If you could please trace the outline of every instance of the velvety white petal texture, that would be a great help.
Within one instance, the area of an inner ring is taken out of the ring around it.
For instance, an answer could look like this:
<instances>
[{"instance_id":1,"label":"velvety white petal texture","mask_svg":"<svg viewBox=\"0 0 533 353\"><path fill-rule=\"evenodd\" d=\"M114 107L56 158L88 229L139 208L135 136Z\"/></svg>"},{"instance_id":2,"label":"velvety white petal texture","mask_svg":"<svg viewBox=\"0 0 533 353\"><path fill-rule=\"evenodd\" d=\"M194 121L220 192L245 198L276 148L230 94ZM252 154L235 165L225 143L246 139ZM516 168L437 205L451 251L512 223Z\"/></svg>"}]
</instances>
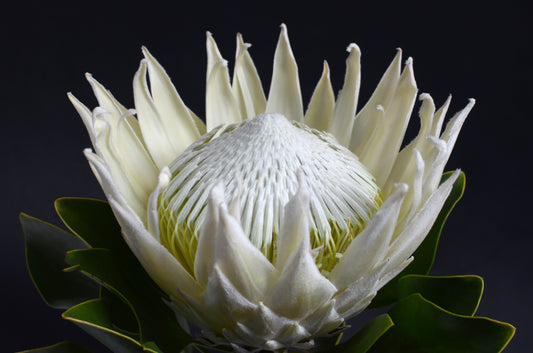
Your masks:
<instances>
[{"instance_id":1,"label":"velvety white petal texture","mask_svg":"<svg viewBox=\"0 0 533 353\"><path fill-rule=\"evenodd\" d=\"M294 319L299 319L303 318L315 309L326 303L333 295L336 291L335 286L326 278L321 274L315 263L310 251L309 237L304 237L298 247L290 256L285 263L278 280L269 290L266 297L265 304L277 312L287 317Z\"/></svg>"},{"instance_id":2,"label":"velvety white petal texture","mask_svg":"<svg viewBox=\"0 0 533 353\"><path fill-rule=\"evenodd\" d=\"M406 66L400 77L395 92L389 105L384 107L384 115L381 123L377 126L370 139L365 145L363 151L357 155L365 166L371 171L380 186L383 186L388 177L400 148L416 97L417 89L412 67L412 60L408 59Z\"/></svg>"},{"instance_id":3,"label":"velvety white petal texture","mask_svg":"<svg viewBox=\"0 0 533 353\"><path fill-rule=\"evenodd\" d=\"M244 42L242 37L239 33L237 36L237 47L233 77L232 88L237 101L239 102L240 113L243 119L252 118L264 112L266 108L266 99L259 76L248 51L250 44Z\"/></svg>"},{"instance_id":4,"label":"velvety white petal texture","mask_svg":"<svg viewBox=\"0 0 533 353\"><path fill-rule=\"evenodd\" d=\"M160 231L159 227L158 206L158 199L162 191L167 188L170 180L171 175L168 167L164 167L159 175L158 182L157 186L150 196L148 201L147 216L147 228L150 233L154 236L156 240L160 242Z\"/></svg>"},{"instance_id":5,"label":"velvety white petal texture","mask_svg":"<svg viewBox=\"0 0 533 353\"><path fill-rule=\"evenodd\" d=\"M395 93L399 79L401 70L401 50L399 50L381 79L377 87L369 100L361 110L357 114L352 133L349 147L352 152L359 156L367 144L369 139L376 128L376 116L378 113L377 106L388 107Z\"/></svg>"},{"instance_id":6,"label":"velvety white petal texture","mask_svg":"<svg viewBox=\"0 0 533 353\"><path fill-rule=\"evenodd\" d=\"M328 131L335 136L340 144L344 146L348 146L350 139L355 117L360 87L360 48L352 42L346 50L350 53L346 63L346 74L344 84L342 89L338 94L332 119L329 126Z\"/></svg>"},{"instance_id":7,"label":"velvety white petal texture","mask_svg":"<svg viewBox=\"0 0 533 353\"><path fill-rule=\"evenodd\" d=\"M194 264L194 273L196 278L201 285L206 286L211 268L214 248L216 231L219 224L219 206L224 203L224 189L219 183L211 190L207 210L206 218L199 237Z\"/></svg>"},{"instance_id":8,"label":"velvety white petal texture","mask_svg":"<svg viewBox=\"0 0 533 353\"><path fill-rule=\"evenodd\" d=\"M423 240L428 233L441 210L444 203L449 195L456 180L459 175L459 171L456 171L430 196L421 208L407 224L403 227L398 235L394 239L388 252L388 256L390 256L392 264L400 263L410 256Z\"/></svg>"},{"instance_id":9,"label":"velvety white petal texture","mask_svg":"<svg viewBox=\"0 0 533 353\"><path fill-rule=\"evenodd\" d=\"M240 122L241 118L239 108L232 89L229 77L227 61L223 59L211 34L208 31L207 36L208 66L208 73L206 85L206 123L208 131L217 126L223 124L228 124Z\"/></svg>"},{"instance_id":10,"label":"velvety white petal texture","mask_svg":"<svg viewBox=\"0 0 533 353\"><path fill-rule=\"evenodd\" d=\"M394 231L401 206L408 189L407 185L402 184L398 186L398 191L389 197L374 216L370 222L362 232L353 240L332 272L329 278L339 289L345 288L365 275L369 269L369 264L381 262L387 253L392 237Z\"/></svg>"},{"instance_id":11,"label":"velvety white petal texture","mask_svg":"<svg viewBox=\"0 0 533 353\"><path fill-rule=\"evenodd\" d=\"M238 352L312 350L316 338L328 334L369 305L379 290L413 261L412 255L433 226L459 175L458 170L441 184L442 173L462 126L474 103L473 99L449 121L441 133L451 97L438 109L429 93L420 94L420 131L403 149L405 132L418 94L411 57L402 69L402 53L399 49L367 103L357 111L361 78L361 52L357 44L349 44L343 87L336 95L330 79L330 68L326 61L304 116L298 69L286 28L283 24L275 51L272 77L267 98L247 44L238 33L233 76L211 33L206 38L207 62L205 108L205 124L186 106L163 67L146 48L133 81L134 110L126 108L90 74L85 75L99 104L92 112L69 92L68 96L87 129L94 150L83 151L121 227L125 241L156 284L168 294L167 303L187 332L197 333L204 343L229 347Z\"/></svg>"},{"instance_id":12,"label":"velvety white petal texture","mask_svg":"<svg viewBox=\"0 0 533 353\"><path fill-rule=\"evenodd\" d=\"M326 61L324 61L324 66L322 75L315 89L310 102L304 118L305 124L315 129L325 131L327 130L333 116L333 112L335 107L335 99L330 79L330 72L329 67Z\"/></svg>"},{"instance_id":13,"label":"velvety white petal texture","mask_svg":"<svg viewBox=\"0 0 533 353\"><path fill-rule=\"evenodd\" d=\"M101 185L122 229L125 239L132 250L143 266L160 287L168 293L177 297L177 292L178 288L182 291L194 296L199 294L200 288L194 278L189 275L180 264L148 231L136 213L130 208L129 204L123 197L122 193L115 185L113 179L103 161L97 156L90 151L86 151L86 156Z\"/></svg>"},{"instance_id":14,"label":"velvety white petal texture","mask_svg":"<svg viewBox=\"0 0 533 353\"><path fill-rule=\"evenodd\" d=\"M143 197L130 181L127 176L123 171L121 164L120 156L113 142L111 134L111 126L104 116L107 112L102 108L97 107L93 112L93 120L96 142L94 146L97 153L105 163L109 172L121 193L142 220L146 220L146 209Z\"/></svg>"},{"instance_id":15,"label":"velvety white petal texture","mask_svg":"<svg viewBox=\"0 0 533 353\"><path fill-rule=\"evenodd\" d=\"M98 101L99 106L103 108L108 111L111 117L111 121L116 124L120 118L121 114L127 109L119 103L107 89L96 80L93 77L90 73L86 73L86 78L89 83L90 84L94 94ZM137 121L132 121L132 124L137 125Z\"/></svg>"},{"instance_id":16,"label":"velvety white petal texture","mask_svg":"<svg viewBox=\"0 0 533 353\"><path fill-rule=\"evenodd\" d=\"M207 129L208 131L219 125L229 123L236 123L241 121L240 113L230 85L228 72L227 61L223 60L217 63L213 68L207 82L206 89L206 113Z\"/></svg>"},{"instance_id":17,"label":"velvety white petal texture","mask_svg":"<svg viewBox=\"0 0 533 353\"><path fill-rule=\"evenodd\" d=\"M68 97L82 118L97 153L108 162L115 175L115 181L122 190L130 190L125 193L132 196L132 202L141 204L137 208L141 213L144 204L157 182L157 169L146 149L141 139L133 127L138 123L132 124L128 123L132 119L136 121L131 110L124 110L120 109L121 115L117 116L119 109L115 109L115 115L104 108L99 107L92 112L69 92ZM100 84L90 77L90 82L98 89L99 95L105 95L107 91ZM111 96L105 96L110 98L101 100L108 103L108 107L113 108L112 104L121 105Z\"/></svg>"},{"instance_id":18,"label":"velvety white petal texture","mask_svg":"<svg viewBox=\"0 0 533 353\"><path fill-rule=\"evenodd\" d=\"M212 262L220 268L243 295L253 302L257 302L271 285L276 276L277 272L274 267L260 251L251 243L249 239L244 233L240 225L233 217L229 215L224 204L219 206L219 223L215 236L214 248Z\"/></svg>"},{"instance_id":19,"label":"velvety white petal texture","mask_svg":"<svg viewBox=\"0 0 533 353\"><path fill-rule=\"evenodd\" d=\"M309 220L309 196L305 178L300 173L300 184L296 194L287 204L285 207L283 220L280 231L280 234L277 240L277 247L276 268L280 271L284 268L289 257L294 253L304 240L304 238L308 238L310 229Z\"/></svg>"},{"instance_id":20,"label":"velvety white petal texture","mask_svg":"<svg viewBox=\"0 0 533 353\"><path fill-rule=\"evenodd\" d=\"M133 84L133 88L135 104L140 127L147 147L158 168L168 165L174 158L182 152L186 145L177 139L172 138L171 130L167 130L167 126L166 122L168 117L160 114L151 96L146 78L147 72L147 59L141 61L139 69L135 75Z\"/></svg>"},{"instance_id":21,"label":"velvety white petal texture","mask_svg":"<svg viewBox=\"0 0 533 353\"><path fill-rule=\"evenodd\" d=\"M266 108L266 113L279 113L285 116L289 119L301 122L303 121L303 107L297 65L290 45L286 26L282 23L282 28L274 58L274 64L272 80L268 97Z\"/></svg>"},{"instance_id":22,"label":"velvety white petal texture","mask_svg":"<svg viewBox=\"0 0 533 353\"><path fill-rule=\"evenodd\" d=\"M253 314L257 309L257 305L252 302L242 295L240 291L234 286L232 281L227 278L223 270L216 264L211 269L208 283L205 290L200 297L201 304L198 308L199 314L204 315L204 320L209 321L217 330L228 329L227 324L228 318L231 318L235 323Z\"/></svg>"},{"instance_id":23,"label":"velvety white petal texture","mask_svg":"<svg viewBox=\"0 0 533 353\"><path fill-rule=\"evenodd\" d=\"M198 128L198 123L202 124L186 106L179 95L170 78L162 66L144 46L142 50L147 63L148 72L150 79L150 92L155 105L163 121L166 129L174 139L179 140L183 146L187 146L200 136L200 132Z\"/></svg>"},{"instance_id":24,"label":"velvety white petal texture","mask_svg":"<svg viewBox=\"0 0 533 353\"><path fill-rule=\"evenodd\" d=\"M69 92L67 95L70 101L73 105L77 112L81 118L88 132L93 147L96 143L96 138L92 118L92 114L90 110L82 103L71 93Z\"/></svg>"}]
</instances>

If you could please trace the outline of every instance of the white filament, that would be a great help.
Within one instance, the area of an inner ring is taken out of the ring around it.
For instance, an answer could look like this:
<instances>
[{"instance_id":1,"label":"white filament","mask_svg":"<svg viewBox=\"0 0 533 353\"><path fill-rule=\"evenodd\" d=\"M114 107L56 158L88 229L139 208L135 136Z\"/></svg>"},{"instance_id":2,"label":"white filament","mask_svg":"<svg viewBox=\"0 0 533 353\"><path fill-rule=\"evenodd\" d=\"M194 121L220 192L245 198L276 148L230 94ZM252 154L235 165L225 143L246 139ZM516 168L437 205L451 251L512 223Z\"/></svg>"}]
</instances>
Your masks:
<instances>
[{"instance_id":1,"label":"white filament","mask_svg":"<svg viewBox=\"0 0 533 353\"><path fill-rule=\"evenodd\" d=\"M302 172L310 186L310 227L315 230L322 244L329 242L333 231L331 221L341 230L348 232L352 229L361 229L370 219L381 203L380 192L371 175L351 152L338 144L332 136L288 120L280 114L263 114L238 125L219 127L196 142L170 165L172 179L165 193L161 195L159 212L175 222L176 226L199 230L205 216L205 207L209 192L215 183L222 182L226 191L226 201L240 199L241 218L243 229L255 246L269 256L275 235L279 231L282 209L296 191L298 184L297 174ZM241 192L236 181L238 174L242 187Z\"/></svg>"}]
</instances>

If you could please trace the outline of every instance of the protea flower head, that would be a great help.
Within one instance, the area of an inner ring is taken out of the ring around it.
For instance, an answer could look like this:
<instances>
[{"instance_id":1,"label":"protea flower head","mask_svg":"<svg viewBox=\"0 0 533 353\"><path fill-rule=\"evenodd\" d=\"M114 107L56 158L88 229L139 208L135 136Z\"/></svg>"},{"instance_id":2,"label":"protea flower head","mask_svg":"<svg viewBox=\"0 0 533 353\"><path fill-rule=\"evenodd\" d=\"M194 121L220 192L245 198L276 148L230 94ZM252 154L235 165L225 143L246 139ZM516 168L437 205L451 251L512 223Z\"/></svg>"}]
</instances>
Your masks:
<instances>
[{"instance_id":1,"label":"protea flower head","mask_svg":"<svg viewBox=\"0 0 533 353\"><path fill-rule=\"evenodd\" d=\"M327 63L304 115L296 64L289 42L286 28L283 24L274 59L273 75L267 100L246 44L238 34L234 74L230 81L227 62L221 57L211 33L207 35L208 62L205 124L184 104L163 68L144 47L144 57L134 78L135 111L126 109L90 75L86 75L100 104L92 112L69 93L69 97L88 128L95 151L85 150L85 154L123 230L123 237L150 276L172 298L169 304L182 322L192 323L213 343L231 345L237 350L278 350L313 347L313 338L326 334L367 307L379 289L410 263L412 254L429 231L452 188L458 172L439 186L439 181L462 124L474 104L473 100L450 120L442 134L441 129L450 99L437 112L431 96L421 93L420 128L418 136L400 151L405 132L417 95L411 58L401 70L401 50L397 53L367 104L356 112L360 80L360 50L354 43L349 45L344 86L335 99Z\"/></svg>"}]
</instances>

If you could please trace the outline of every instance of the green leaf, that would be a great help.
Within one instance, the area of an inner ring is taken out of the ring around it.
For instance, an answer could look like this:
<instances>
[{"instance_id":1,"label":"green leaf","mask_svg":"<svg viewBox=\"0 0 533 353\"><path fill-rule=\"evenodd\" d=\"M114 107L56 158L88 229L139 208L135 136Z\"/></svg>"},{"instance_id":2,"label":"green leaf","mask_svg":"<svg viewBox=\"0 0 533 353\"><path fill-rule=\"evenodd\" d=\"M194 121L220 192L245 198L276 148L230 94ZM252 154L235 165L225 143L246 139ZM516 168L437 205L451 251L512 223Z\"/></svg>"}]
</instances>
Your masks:
<instances>
[{"instance_id":1,"label":"green leaf","mask_svg":"<svg viewBox=\"0 0 533 353\"><path fill-rule=\"evenodd\" d=\"M140 338L139 325L138 318L129 303L123 298L110 290L106 287L102 285L101 290L100 297L106 305L107 310L116 329L134 338Z\"/></svg>"},{"instance_id":2,"label":"green leaf","mask_svg":"<svg viewBox=\"0 0 533 353\"><path fill-rule=\"evenodd\" d=\"M22 351L17 353L93 353L88 349L78 345L71 342L65 341L66 342L61 342L51 346L34 349Z\"/></svg>"},{"instance_id":3,"label":"green leaf","mask_svg":"<svg viewBox=\"0 0 533 353\"><path fill-rule=\"evenodd\" d=\"M388 314L382 314L374 319L370 322L347 341L340 345L334 349L335 352L350 353L366 353L378 339L390 329L394 324L392 320Z\"/></svg>"},{"instance_id":4,"label":"green leaf","mask_svg":"<svg viewBox=\"0 0 533 353\"><path fill-rule=\"evenodd\" d=\"M138 317L130 301L123 293L128 293L128 283L124 281L124 276L120 273L119 266L114 259L110 250L108 249L91 248L91 249L76 250L67 253L67 262L104 287L99 296L106 305L108 315L114 327L131 337L139 335L142 342L142 333Z\"/></svg>"},{"instance_id":5,"label":"green leaf","mask_svg":"<svg viewBox=\"0 0 533 353\"><path fill-rule=\"evenodd\" d=\"M116 220L108 202L94 199L82 198L61 198L56 200L55 205L57 213L68 228L86 242L93 248L101 248L109 249L113 254L114 258L119 259L117 263L134 281L139 283L150 282L152 287L159 289L152 281L126 243L122 235L120 226ZM161 290L160 295L166 296Z\"/></svg>"},{"instance_id":6,"label":"green leaf","mask_svg":"<svg viewBox=\"0 0 533 353\"><path fill-rule=\"evenodd\" d=\"M470 316L474 315L479 305L483 291L483 281L481 277L472 275L468 276L447 276L443 277L416 275L407 275L400 279L398 283L398 298L403 298L415 293L419 293L425 298L446 310L456 314Z\"/></svg>"},{"instance_id":7,"label":"green leaf","mask_svg":"<svg viewBox=\"0 0 533 353\"><path fill-rule=\"evenodd\" d=\"M85 198L60 198L55 201L55 207L58 214L64 223L73 233L77 235L93 248L106 248L111 250L118 256L133 256L128 246L123 240L121 233L121 228L116 220L112 211L108 203L104 201Z\"/></svg>"},{"instance_id":8,"label":"green leaf","mask_svg":"<svg viewBox=\"0 0 533 353\"><path fill-rule=\"evenodd\" d=\"M152 282L143 282L144 276L137 277L135 268L130 269L122 267L121 259L116 257L109 249L85 249L67 253L67 261L74 266L79 266L80 270L107 288L131 308L132 312L137 319L141 342L154 341L163 351L173 351L184 348L192 339L185 334L179 325L173 312L164 302L160 292Z\"/></svg>"},{"instance_id":9,"label":"green leaf","mask_svg":"<svg viewBox=\"0 0 533 353\"><path fill-rule=\"evenodd\" d=\"M98 249L92 249L97 251L77 252L69 253L68 261L73 265L79 265L82 271L103 284L129 306L138 318L138 326L142 341L153 341L164 350L174 350L185 345L190 341L190 337L181 329L172 310L161 299L167 297L146 273L123 239L120 226L117 222L108 203L98 200L78 198L64 198L56 200L56 210L65 224L76 234L93 247L108 249L108 253Z\"/></svg>"},{"instance_id":10,"label":"green leaf","mask_svg":"<svg viewBox=\"0 0 533 353\"><path fill-rule=\"evenodd\" d=\"M159 348L155 343L150 341L151 342L146 342L144 343L145 351L156 353L163 353L163 351L159 349Z\"/></svg>"},{"instance_id":11,"label":"green leaf","mask_svg":"<svg viewBox=\"0 0 533 353\"><path fill-rule=\"evenodd\" d=\"M102 299L93 299L73 307L66 311L62 314L63 318L72 322L79 326L88 333L97 339L113 352L130 353L136 353L143 352L143 348L141 343L135 339L123 333L116 330L111 320L105 304Z\"/></svg>"},{"instance_id":12,"label":"green leaf","mask_svg":"<svg viewBox=\"0 0 533 353\"><path fill-rule=\"evenodd\" d=\"M454 207L463 195L465 187L465 174L461 171L446 201L431 229L423 242L413 254L414 259L412 263L397 276L380 290L368 308L377 308L392 304L399 299L397 296L398 291L397 287L399 279L409 274L420 274L425 275L429 273L434 261L440 236L445 222ZM441 179L441 183L448 179L454 172L445 172Z\"/></svg>"},{"instance_id":13,"label":"green leaf","mask_svg":"<svg viewBox=\"0 0 533 353\"><path fill-rule=\"evenodd\" d=\"M44 301L53 308L66 309L87 300L98 296L98 285L89 280L79 273L62 271L68 266L65 260L65 252L70 250L86 248L85 244L76 237L50 224L22 213L20 219L25 237L27 266L32 280Z\"/></svg>"},{"instance_id":14,"label":"green leaf","mask_svg":"<svg viewBox=\"0 0 533 353\"><path fill-rule=\"evenodd\" d=\"M419 294L412 294L398 302L388 313L394 322L394 326L385 333L368 352L373 353L397 352L422 353L497 353L503 350L514 334L515 328L508 324L485 318L456 315L445 310L424 298Z\"/></svg>"}]
</instances>

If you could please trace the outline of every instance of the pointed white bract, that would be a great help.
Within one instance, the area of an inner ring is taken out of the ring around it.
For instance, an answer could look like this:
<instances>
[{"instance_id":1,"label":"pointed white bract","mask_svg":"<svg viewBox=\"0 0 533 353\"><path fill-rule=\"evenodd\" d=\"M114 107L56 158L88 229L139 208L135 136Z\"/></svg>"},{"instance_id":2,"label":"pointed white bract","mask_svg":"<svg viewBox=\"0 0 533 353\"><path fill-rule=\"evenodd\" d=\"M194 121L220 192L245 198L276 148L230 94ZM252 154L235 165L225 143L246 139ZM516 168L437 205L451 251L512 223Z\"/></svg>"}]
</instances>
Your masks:
<instances>
[{"instance_id":1,"label":"pointed white bract","mask_svg":"<svg viewBox=\"0 0 533 353\"><path fill-rule=\"evenodd\" d=\"M237 47L233 77L232 88L236 99L239 104L240 113L243 118L253 118L266 110L266 99L259 76L247 49L252 45L244 42L242 37L239 33L237 36Z\"/></svg>"},{"instance_id":2,"label":"pointed white bract","mask_svg":"<svg viewBox=\"0 0 533 353\"><path fill-rule=\"evenodd\" d=\"M241 121L240 111L231 86L228 70L227 61L223 59L210 32L207 32L208 66L206 84L206 125L208 130L223 124L227 124L236 123Z\"/></svg>"},{"instance_id":3,"label":"pointed white bract","mask_svg":"<svg viewBox=\"0 0 533 353\"><path fill-rule=\"evenodd\" d=\"M303 121L303 106L300 88L297 65L291 48L289 42L287 28L283 23L280 36L276 50L274 60L273 74L266 109L266 113L279 113L294 121Z\"/></svg>"},{"instance_id":4,"label":"pointed white bract","mask_svg":"<svg viewBox=\"0 0 533 353\"><path fill-rule=\"evenodd\" d=\"M322 75L319 82L316 87L306 112L304 120L305 124L315 129L325 131L327 130L333 115L335 107L335 101L333 89L330 80L330 72L329 67L326 61L324 61L324 66Z\"/></svg>"},{"instance_id":5,"label":"pointed white bract","mask_svg":"<svg viewBox=\"0 0 533 353\"><path fill-rule=\"evenodd\" d=\"M401 50L398 50L397 54L381 79L377 87L369 100L361 110L357 113L352 133L349 147L352 152L359 156L366 147L374 131L381 121L375 117L387 107L388 107L393 97L397 87L401 70Z\"/></svg>"},{"instance_id":6,"label":"pointed white bract","mask_svg":"<svg viewBox=\"0 0 533 353\"><path fill-rule=\"evenodd\" d=\"M441 133L450 98L437 111L431 95L421 93L420 130L417 136L400 151L418 91L410 58L402 70L400 49L367 103L357 111L360 82L360 51L357 45L349 44L344 85L335 98L327 62L304 115L298 69L285 24L281 26L267 100L258 74L242 36L238 35L233 76L230 80L227 60L223 59L211 33L207 32L206 125L185 105L162 66L146 48L133 82L135 109L127 109L102 85L87 73L87 77L99 104L92 112L69 92L68 96L86 127L95 150L83 151L122 228L124 238L149 275L171 298L170 306L182 322L194 323L210 342L232 347L237 352L313 348L315 337L327 334L368 306L379 290L413 261L412 255L434 224L458 176L457 171L439 186L442 172L474 100L454 116Z\"/></svg>"},{"instance_id":7,"label":"pointed white bract","mask_svg":"<svg viewBox=\"0 0 533 353\"><path fill-rule=\"evenodd\" d=\"M345 81L342 90L339 92L335 106L333 115L328 131L332 133L343 146L348 146L350 139L355 117L359 93L360 83L360 48L352 42L346 50L350 53L346 63L346 72Z\"/></svg>"}]
</instances>

